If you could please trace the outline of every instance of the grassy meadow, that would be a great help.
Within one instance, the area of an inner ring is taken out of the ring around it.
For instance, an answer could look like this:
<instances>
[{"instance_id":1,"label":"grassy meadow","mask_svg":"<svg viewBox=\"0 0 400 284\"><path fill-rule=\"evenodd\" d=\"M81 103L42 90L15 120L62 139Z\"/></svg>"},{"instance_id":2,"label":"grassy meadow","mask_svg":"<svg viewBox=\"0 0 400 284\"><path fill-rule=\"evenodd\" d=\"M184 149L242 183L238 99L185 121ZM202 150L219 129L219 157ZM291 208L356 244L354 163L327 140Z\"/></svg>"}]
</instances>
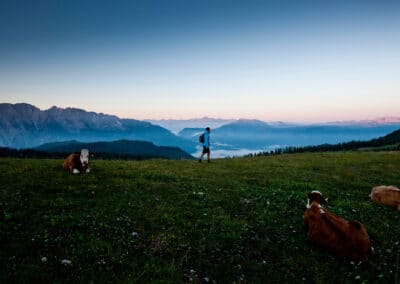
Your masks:
<instances>
[{"instance_id":1,"label":"grassy meadow","mask_svg":"<svg viewBox=\"0 0 400 284\"><path fill-rule=\"evenodd\" d=\"M345 282L372 283L400 283L400 213L390 208L373 204L368 197L372 187L378 185L400 185L400 152L355 152L296 154L262 157L213 160L211 164L192 161L151 160L144 161L91 160L91 174L74 176L62 171L62 160L0 158L0 283L12 282L135 283L161 282L166 283L192 282L197 283L264 283L268 282L341 283ZM320 190L330 201L325 207L348 220L358 220L366 226L376 252L367 263L360 264L338 258L308 242L303 225L303 213L306 202L306 193L312 190Z\"/></svg>"}]
</instances>

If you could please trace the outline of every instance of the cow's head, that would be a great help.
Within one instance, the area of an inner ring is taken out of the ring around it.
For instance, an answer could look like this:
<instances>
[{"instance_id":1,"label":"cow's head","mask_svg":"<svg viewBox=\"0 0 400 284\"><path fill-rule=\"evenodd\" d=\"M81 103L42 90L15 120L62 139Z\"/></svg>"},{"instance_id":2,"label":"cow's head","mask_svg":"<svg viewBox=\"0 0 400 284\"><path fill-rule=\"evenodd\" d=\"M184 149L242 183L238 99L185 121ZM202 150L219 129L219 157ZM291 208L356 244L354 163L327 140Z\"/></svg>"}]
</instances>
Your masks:
<instances>
[{"instance_id":1,"label":"cow's head","mask_svg":"<svg viewBox=\"0 0 400 284\"><path fill-rule=\"evenodd\" d=\"M84 167L88 165L89 159L89 150L87 149L82 149L81 152L80 156L80 160L82 164L83 167L84 165Z\"/></svg>"},{"instance_id":2,"label":"cow's head","mask_svg":"<svg viewBox=\"0 0 400 284\"><path fill-rule=\"evenodd\" d=\"M317 203L322 205L327 203L327 199L326 199L323 197L321 192L317 191L313 191L307 194L308 199L308 203L307 208L309 208L310 204L313 202L317 202Z\"/></svg>"}]
</instances>

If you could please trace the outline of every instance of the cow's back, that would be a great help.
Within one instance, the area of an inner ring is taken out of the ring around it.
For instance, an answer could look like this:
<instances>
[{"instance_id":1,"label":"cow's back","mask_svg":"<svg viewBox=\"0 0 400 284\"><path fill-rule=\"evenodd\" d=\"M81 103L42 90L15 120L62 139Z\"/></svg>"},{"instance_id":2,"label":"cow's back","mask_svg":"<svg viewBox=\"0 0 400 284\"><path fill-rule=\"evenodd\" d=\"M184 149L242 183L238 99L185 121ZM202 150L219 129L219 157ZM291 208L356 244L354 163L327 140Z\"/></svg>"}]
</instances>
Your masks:
<instances>
[{"instance_id":1,"label":"cow's back","mask_svg":"<svg viewBox=\"0 0 400 284\"><path fill-rule=\"evenodd\" d=\"M374 188L373 188L370 196L372 201L376 203L381 204L392 207L396 207L399 208L400 206L400 191L397 187L391 186L379 186Z\"/></svg>"},{"instance_id":2,"label":"cow's back","mask_svg":"<svg viewBox=\"0 0 400 284\"><path fill-rule=\"evenodd\" d=\"M64 170L72 172L74 168L81 170L82 167L80 162L80 158L79 154L75 153L71 154L64 160L63 166Z\"/></svg>"},{"instance_id":3,"label":"cow's back","mask_svg":"<svg viewBox=\"0 0 400 284\"><path fill-rule=\"evenodd\" d=\"M310 207L305 211L304 218L305 223L308 228L308 237L310 241L320 246L325 248L341 257L347 257L359 260L367 260L367 258L371 245L369 238L364 226L360 223L356 221L349 222L341 217L335 215L319 205L319 204L313 202Z\"/></svg>"}]
</instances>

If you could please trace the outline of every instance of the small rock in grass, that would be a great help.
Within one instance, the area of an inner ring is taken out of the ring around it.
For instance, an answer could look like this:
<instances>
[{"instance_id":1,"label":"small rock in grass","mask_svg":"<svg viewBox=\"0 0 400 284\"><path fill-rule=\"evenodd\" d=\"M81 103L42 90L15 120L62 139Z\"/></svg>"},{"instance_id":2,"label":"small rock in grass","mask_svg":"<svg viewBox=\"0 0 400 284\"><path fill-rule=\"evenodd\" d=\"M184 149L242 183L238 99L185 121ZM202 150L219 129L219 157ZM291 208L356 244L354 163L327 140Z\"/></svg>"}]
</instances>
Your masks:
<instances>
[{"instance_id":1,"label":"small rock in grass","mask_svg":"<svg viewBox=\"0 0 400 284\"><path fill-rule=\"evenodd\" d=\"M47 257L42 257L41 259L42 263L48 262L46 261L48 260Z\"/></svg>"},{"instance_id":2,"label":"small rock in grass","mask_svg":"<svg viewBox=\"0 0 400 284\"><path fill-rule=\"evenodd\" d=\"M209 278L208 277L204 277L203 280L208 283L209 282Z\"/></svg>"},{"instance_id":3,"label":"small rock in grass","mask_svg":"<svg viewBox=\"0 0 400 284\"><path fill-rule=\"evenodd\" d=\"M136 232L132 232L131 236L132 235L134 237L138 236L138 233Z\"/></svg>"},{"instance_id":4,"label":"small rock in grass","mask_svg":"<svg viewBox=\"0 0 400 284\"><path fill-rule=\"evenodd\" d=\"M359 280L361 278L358 274L355 278L357 280Z\"/></svg>"},{"instance_id":5,"label":"small rock in grass","mask_svg":"<svg viewBox=\"0 0 400 284\"><path fill-rule=\"evenodd\" d=\"M64 264L65 266L72 265L72 262L70 260L64 259L61 261L61 264Z\"/></svg>"}]
</instances>

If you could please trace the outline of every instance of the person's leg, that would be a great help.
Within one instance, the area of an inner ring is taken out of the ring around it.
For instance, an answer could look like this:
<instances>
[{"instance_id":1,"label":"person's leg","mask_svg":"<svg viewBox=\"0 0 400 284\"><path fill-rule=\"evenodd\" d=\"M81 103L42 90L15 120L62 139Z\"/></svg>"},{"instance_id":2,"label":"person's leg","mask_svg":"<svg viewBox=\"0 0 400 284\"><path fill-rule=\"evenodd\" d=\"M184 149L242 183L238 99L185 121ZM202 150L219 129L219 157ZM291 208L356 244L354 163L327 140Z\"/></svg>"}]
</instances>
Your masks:
<instances>
[{"instance_id":1,"label":"person's leg","mask_svg":"<svg viewBox=\"0 0 400 284\"><path fill-rule=\"evenodd\" d=\"M205 147L203 147L203 150L201 155L198 161L201 162L205 153L207 153L205 151Z\"/></svg>"},{"instance_id":2,"label":"person's leg","mask_svg":"<svg viewBox=\"0 0 400 284\"><path fill-rule=\"evenodd\" d=\"M210 149L208 148L207 155L207 159L209 163L210 161Z\"/></svg>"}]
</instances>

